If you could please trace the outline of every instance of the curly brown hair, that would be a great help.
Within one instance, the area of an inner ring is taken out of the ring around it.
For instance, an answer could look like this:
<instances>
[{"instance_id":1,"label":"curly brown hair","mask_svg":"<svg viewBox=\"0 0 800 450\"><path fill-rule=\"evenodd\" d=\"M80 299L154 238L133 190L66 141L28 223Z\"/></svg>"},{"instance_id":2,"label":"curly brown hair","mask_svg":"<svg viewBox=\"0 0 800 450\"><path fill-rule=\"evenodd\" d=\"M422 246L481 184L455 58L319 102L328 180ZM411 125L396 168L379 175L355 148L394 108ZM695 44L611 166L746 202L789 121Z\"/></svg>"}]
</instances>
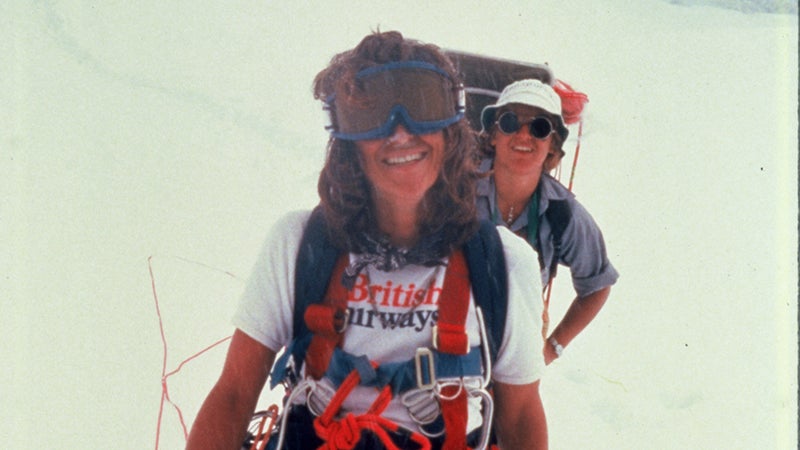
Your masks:
<instances>
[{"instance_id":1,"label":"curly brown hair","mask_svg":"<svg viewBox=\"0 0 800 450\"><path fill-rule=\"evenodd\" d=\"M427 193L419 206L419 233L421 237L437 234L442 237L436 251L443 257L462 244L478 229L475 202L476 162L477 152L476 141L467 121L463 119L444 129L445 145L444 160L437 180ZM343 250L357 252L362 249L359 243L364 235L378 236L375 210L372 202L370 184L361 165L355 142L331 137L328 142L326 161L319 177L318 190L324 215L329 225L332 243ZM367 36L354 48L334 56L329 65L316 76L313 85L314 98L325 101L335 92L340 93L344 90L350 95L358 96L358 87L355 82L356 74L362 69L395 61L421 61L433 64L448 73L453 82L453 89L459 89L459 76L451 61L434 45L405 38L397 31L382 32L378 31Z\"/></svg>"}]
</instances>

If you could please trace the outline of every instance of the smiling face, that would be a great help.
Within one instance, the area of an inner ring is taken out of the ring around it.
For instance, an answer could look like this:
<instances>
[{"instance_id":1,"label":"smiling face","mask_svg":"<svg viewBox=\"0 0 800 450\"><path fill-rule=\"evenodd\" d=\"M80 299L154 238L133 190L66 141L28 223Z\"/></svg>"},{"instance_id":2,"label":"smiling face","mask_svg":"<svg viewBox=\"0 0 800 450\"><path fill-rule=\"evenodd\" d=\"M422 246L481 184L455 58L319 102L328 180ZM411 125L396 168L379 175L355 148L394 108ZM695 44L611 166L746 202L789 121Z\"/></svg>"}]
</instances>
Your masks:
<instances>
[{"instance_id":1,"label":"smiling face","mask_svg":"<svg viewBox=\"0 0 800 450\"><path fill-rule=\"evenodd\" d=\"M491 144L495 150L494 166L496 171L503 171L520 174L538 174L542 172L545 160L551 151L552 141L554 134L549 135L543 139L534 138L530 133L528 126L523 126L516 132L512 134L504 134L496 124L492 127ZM496 117L500 117L504 111L513 111L519 118L520 123L527 124L534 118L545 113L543 110L526 105L516 104L511 104L497 111Z\"/></svg>"},{"instance_id":2,"label":"smiling face","mask_svg":"<svg viewBox=\"0 0 800 450\"><path fill-rule=\"evenodd\" d=\"M400 124L391 136L381 139L355 141L359 150L362 167L373 189L375 196L374 201L378 203L404 201L419 203L438 177L444 156L445 143L444 132L440 131L428 134L414 135L409 132Z\"/></svg>"}]
</instances>

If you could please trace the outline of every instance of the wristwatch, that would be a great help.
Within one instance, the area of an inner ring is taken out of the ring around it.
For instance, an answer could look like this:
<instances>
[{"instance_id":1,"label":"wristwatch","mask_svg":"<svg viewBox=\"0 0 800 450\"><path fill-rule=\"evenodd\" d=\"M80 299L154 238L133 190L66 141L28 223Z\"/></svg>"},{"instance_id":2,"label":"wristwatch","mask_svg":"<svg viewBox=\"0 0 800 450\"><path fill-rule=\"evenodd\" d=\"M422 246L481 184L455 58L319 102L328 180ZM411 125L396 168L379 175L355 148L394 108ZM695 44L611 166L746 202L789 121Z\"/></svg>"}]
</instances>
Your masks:
<instances>
[{"instance_id":1,"label":"wristwatch","mask_svg":"<svg viewBox=\"0 0 800 450\"><path fill-rule=\"evenodd\" d=\"M558 342L554 337L551 337L548 342L552 345L555 352L558 357L561 357L564 350L564 347L560 344Z\"/></svg>"}]
</instances>

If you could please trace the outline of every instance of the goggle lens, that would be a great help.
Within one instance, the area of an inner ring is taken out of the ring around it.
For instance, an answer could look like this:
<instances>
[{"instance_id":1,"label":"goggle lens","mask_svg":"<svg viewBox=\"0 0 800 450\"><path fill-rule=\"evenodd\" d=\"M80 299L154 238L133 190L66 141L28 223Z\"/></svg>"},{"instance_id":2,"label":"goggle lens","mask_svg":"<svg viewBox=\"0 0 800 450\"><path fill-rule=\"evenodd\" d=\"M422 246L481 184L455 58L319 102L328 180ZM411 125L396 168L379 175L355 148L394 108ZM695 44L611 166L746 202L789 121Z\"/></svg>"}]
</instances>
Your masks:
<instances>
[{"instance_id":1,"label":"goggle lens","mask_svg":"<svg viewBox=\"0 0 800 450\"><path fill-rule=\"evenodd\" d=\"M362 70L356 76L356 86L351 87L351 92L338 92L328 100L326 107L333 113L330 130L334 137L347 140L377 139L390 136L400 122L413 134L425 134L440 130L463 118L463 102L457 89L446 73L434 65L419 61L405 61L381 65Z\"/></svg>"},{"instance_id":2,"label":"goggle lens","mask_svg":"<svg viewBox=\"0 0 800 450\"><path fill-rule=\"evenodd\" d=\"M551 134L554 130L552 123L546 116L538 116L526 124L520 123L519 118L514 112L508 111L500 116L496 122L501 132L508 135L514 134L520 130L523 125L527 125L531 136L538 139L544 139Z\"/></svg>"}]
</instances>

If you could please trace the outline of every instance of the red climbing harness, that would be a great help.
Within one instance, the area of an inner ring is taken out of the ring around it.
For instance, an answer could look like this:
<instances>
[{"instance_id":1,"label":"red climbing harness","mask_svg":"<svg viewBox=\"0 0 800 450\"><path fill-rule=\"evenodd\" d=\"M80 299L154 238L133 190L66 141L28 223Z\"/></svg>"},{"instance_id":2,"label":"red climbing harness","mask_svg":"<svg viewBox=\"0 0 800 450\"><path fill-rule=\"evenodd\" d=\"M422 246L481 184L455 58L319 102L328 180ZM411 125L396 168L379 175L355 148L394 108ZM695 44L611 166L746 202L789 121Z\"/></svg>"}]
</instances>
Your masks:
<instances>
[{"instance_id":1,"label":"red climbing harness","mask_svg":"<svg viewBox=\"0 0 800 450\"><path fill-rule=\"evenodd\" d=\"M360 373L354 369L344 380L320 415L314 421L314 428L319 438L325 442L323 449L330 450L351 449L358 443L362 431L371 431L387 449L398 449L388 433L395 433L400 429L400 425L380 416L393 397L391 386L387 385L382 387L378 396L368 411L359 415L348 413L337 419L343 402L361 381ZM346 253L338 258L322 302L308 306L304 315L306 325L313 334L305 358L306 375L315 380L321 379L328 369L337 347L341 348L348 319L347 301L348 293L340 281L349 261ZM439 303L438 322L433 328L431 346L434 351L448 355L465 356L471 352L466 326L471 291L467 264L463 252L457 250L449 259ZM462 381L449 380L437 387L432 351L421 347L415 356L417 387L436 389L445 431L442 448L448 450L462 450L467 448L468 390ZM412 431L409 438L423 449L429 449L431 445L427 437L420 432ZM373 362L372 366L377 369L379 365Z\"/></svg>"}]
</instances>

